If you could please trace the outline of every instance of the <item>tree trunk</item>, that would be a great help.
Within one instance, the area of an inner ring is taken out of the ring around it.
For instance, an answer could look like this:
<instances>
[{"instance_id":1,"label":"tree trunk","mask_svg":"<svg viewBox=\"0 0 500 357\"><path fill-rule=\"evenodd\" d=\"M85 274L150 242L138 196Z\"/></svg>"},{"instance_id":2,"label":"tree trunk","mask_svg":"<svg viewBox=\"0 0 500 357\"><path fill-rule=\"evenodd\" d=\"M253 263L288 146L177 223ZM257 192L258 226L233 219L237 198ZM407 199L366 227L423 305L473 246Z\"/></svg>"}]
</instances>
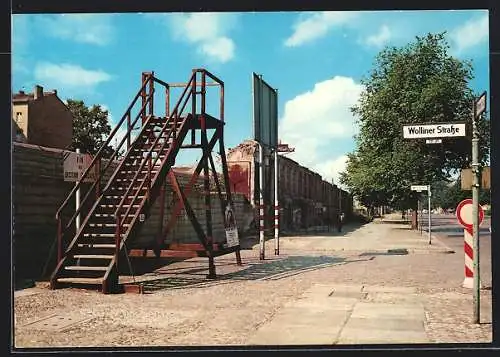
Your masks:
<instances>
[{"instance_id":1,"label":"tree trunk","mask_svg":"<svg viewBox=\"0 0 500 357\"><path fill-rule=\"evenodd\" d=\"M414 205L412 212L411 228L414 229L412 230L418 229L418 202L419 201L415 200Z\"/></svg>"}]
</instances>

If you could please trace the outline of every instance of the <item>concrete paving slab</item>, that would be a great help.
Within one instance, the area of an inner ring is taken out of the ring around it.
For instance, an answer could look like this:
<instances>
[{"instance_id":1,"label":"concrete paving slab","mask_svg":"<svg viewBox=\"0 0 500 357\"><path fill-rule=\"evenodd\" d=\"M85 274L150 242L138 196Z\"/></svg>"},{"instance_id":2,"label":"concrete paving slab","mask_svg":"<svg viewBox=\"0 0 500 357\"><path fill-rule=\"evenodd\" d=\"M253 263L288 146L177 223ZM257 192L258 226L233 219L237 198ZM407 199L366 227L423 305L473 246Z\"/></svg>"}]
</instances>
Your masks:
<instances>
[{"instance_id":1,"label":"concrete paving slab","mask_svg":"<svg viewBox=\"0 0 500 357\"><path fill-rule=\"evenodd\" d=\"M389 344L402 343L406 344L421 343L430 343L425 331L401 331L376 329L347 328L346 326L342 331L337 343L338 344Z\"/></svg>"},{"instance_id":2,"label":"concrete paving slab","mask_svg":"<svg viewBox=\"0 0 500 357\"><path fill-rule=\"evenodd\" d=\"M263 329L249 339L248 344L253 345L304 345L327 344L333 344L336 337L340 330L340 326L336 331L331 330L329 331L321 331L309 329L302 327L282 327L278 330L270 327L269 328Z\"/></svg>"},{"instance_id":3,"label":"concrete paving slab","mask_svg":"<svg viewBox=\"0 0 500 357\"><path fill-rule=\"evenodd\" d=\"M410 294L415 294L416 292L416 288L410 287L398 287L390 286L392 287L386 286L373 286L367 285L366 287L365 285L363 291L371 293L373 292L376 293L391 293Z\"/></svg>"},{"instance_id":4,"label":"concrete paving slab","mask_svg":"<svg viewBox=\"0 0 500 357\"><path fill-rule=\"evenodd\" d=\"M386 330L405 331L414 331L419 332L424 331L424 322L420 320L400 318L386 318L382 319L368 318L361 318L351 317L344 328L361 329Z\"/></svg>"},{"instance_id":5,"label":"concrete paving slab","mask_svg":"<svg viewBox=\"0 0 500 357\"><path fill-rule=\"evenodd\" d=\"M91 317L80 316L72 315L53 315L53 316L46 318L41 319L37 321L24 325L22 327L37 330L62 331L91 319Z\"/></svg>"},{"instance_id":6,"label":"concrete paving slab","mask_svg":"<svg viewBox=\"0 0 500 357\"><path fill-rule=\"evenodd\" d=\"M350 311L342 310L314 311L304 308L294 308L290 307L280 310L278 315L274 317L270 325L279 325L287 327L294 326L301 326L307 329L315 329L326 330L343 326L346 322L350 314Z\"/></svg>"},{"instance_id":7,"label":"concrete paving slab","mask_svg":"<svg viewBox=\"0 0 500 357\"><path fill-rule=\"evenodd\" d=\"M425 319L425 315L423 306L408 305L383 303L365 302L360 302L355 305L351 318L374 318L383 319L402 318L419 320L423 321Z\"/></svg>"},{"instance_id":8,"label":"concrete paving slab","mask_svg":"<svg viewBox=\"0 0 500 357\"><path fill-rule=\"evenodd\" d=\"M354 298L338 298L326 297L328 298L316 299L304 299L287 302L283 307L302 308L306 308L312 310L320 311L337 310L351 310L358 301L358 299Z\"/></svg>"},{"instance_id":9,"label":"concrete paving slab","mask_svg":"<svg viewBox=\"0 0 500 357\"><path fill-rule=\"evenodd\" d=\"M399 304L408 305L423 306L424 302L421 296L415 295L417 294L412 295L388 293L368 293L367 301L379 303Z\"/></svg>"}]
</instances>

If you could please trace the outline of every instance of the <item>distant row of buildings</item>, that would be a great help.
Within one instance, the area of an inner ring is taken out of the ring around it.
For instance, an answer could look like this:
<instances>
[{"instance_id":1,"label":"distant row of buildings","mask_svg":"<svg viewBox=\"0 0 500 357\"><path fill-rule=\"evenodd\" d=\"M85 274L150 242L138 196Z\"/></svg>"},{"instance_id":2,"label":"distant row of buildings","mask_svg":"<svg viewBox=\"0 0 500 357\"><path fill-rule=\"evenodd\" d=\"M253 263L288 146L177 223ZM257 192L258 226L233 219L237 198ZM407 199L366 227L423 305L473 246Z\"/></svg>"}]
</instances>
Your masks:
<instances>
[{"instance_id":1,"label":"distant row of buildings","mask_svg":"<svg viewBox=\"0 0 500 357\"><path fill-rule=\"evenodd\" d=\"M64 149L71 145L73 133L73 116L71 112L64 102L58 96L56 90L45 92L42 86L36 85L32 94L21 91L13 94L12 101L12 140L14 141L54 148Z\"/></svg>"},{"instance_id":2,"label":"distant row of buildings","mask_svg":"<svg viewBox=\"0 0 500 357\"><path fill-rule=\"evenodd\" d=\"M321 175L299 164L295 161L283 155L278 155L278 166L279 178L278 192L280 215L280 228L285 231L325 225L337 225L341 212L348 217L353 213L353 200L351 195L337 186L322 179ZM227 159L232 192L243 193L255 208L259 205L258 178L258 146L256 142L247 139L236 147L228 150ZM267 169L264 179L264 203L268 209L267 216L271 218L267 225L272 228L273 222L273 213L274 200L273 196L274 184L272 169ZM274 165L272 156L265 167L272 168Z\"/></svg>"}]
</instances>

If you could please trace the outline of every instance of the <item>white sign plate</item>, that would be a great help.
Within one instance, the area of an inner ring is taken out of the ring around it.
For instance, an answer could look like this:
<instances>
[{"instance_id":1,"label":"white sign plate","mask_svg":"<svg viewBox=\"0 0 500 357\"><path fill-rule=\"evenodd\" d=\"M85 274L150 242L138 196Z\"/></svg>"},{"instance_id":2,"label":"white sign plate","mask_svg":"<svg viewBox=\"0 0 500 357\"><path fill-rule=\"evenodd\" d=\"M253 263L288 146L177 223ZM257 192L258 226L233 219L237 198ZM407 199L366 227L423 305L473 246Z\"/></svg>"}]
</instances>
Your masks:
<instances>
[{"instance_id":1,"label":"white sign plate","mask_svg":"<svg viewBox=\"0 0 500 357\"><path fill-rule=\"evenodd\" d=\"M63 168L64 174L64 181L75 182L79 180L82 176L85 171L90 165L93 159L91 155L87 154L79 154L74 152L70 152L64 160ZM84 182L94 182L96 178L95 172L89 172L85 178Z\"/></svg>"},{"instance_id":2,"label":"white sign plate","mask_svg":"<svg viewBox=\"0 0 500 357\"><path fill-rule=\"evenodd\" d=\"M239 245L239 241L238 232L237 228L229 228L225 230L226 234L226 238L227 246L229 247L233 247Z\"/></svg>"},{"instance_id":3,"label":"white sign plate","mask_svg":"<svg viewBox=\"0 0 500 357\"><path fill-rule=\"evenodd\" d=\"M426 144L440 144L442 143L442 139L426 139Z\"/></svg>"},{"instance_id":4,"label":"white sign plate","mask_svg":"<svg viewBox=\"0 0 500 357\"><path fill-rule=\"evenodd\" d=\"M475 114L476 118L478 117L485 111L486 107L486 93L483 93L476 103L476 112Z\"/></svg>"},{"instance_id":5,"label":"white sign plate","mask_svg":"<svg viewBox=\"0 0 500 357\"><path fill-rule=\"evenodd\" d=\"M428 186L426 185L412 185L411 188L412 191L426 191L428 190Z\"/></svg>"},{"instance_id":6,"label":"white sign plate","mask_svg":"<svg viewBox=\"0 0 500 357\"><path fill-rule=\"evenodd\" d=\"M441 123L439 124L407 125L403 126L403 137L406 139L435 138L452 137L462 137L466 136L466 123Z\"/></svg>"}]
</instances>

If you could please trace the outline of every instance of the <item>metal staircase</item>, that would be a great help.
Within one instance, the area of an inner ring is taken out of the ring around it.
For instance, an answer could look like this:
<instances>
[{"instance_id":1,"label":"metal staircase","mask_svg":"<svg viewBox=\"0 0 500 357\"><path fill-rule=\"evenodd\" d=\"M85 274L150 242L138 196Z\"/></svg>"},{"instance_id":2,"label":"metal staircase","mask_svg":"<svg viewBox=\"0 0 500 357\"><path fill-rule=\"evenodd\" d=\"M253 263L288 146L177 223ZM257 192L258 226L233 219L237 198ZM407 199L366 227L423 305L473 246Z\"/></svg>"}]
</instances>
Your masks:
<instances>
[{"instance_id":1,"label":"metal staircase","mask_svg":"<svg viewBox=\"0 0 500 357\"><path fill-rule=\"evenodd\" d=\"M148 217L150 209L160 194L167 177L175 181L172 169L178 153L187 134L191 129L191 147L201 147L204 153L205 181L208 176L208 163L212 158L207 156L210 147L206 137L207 122L218 129L221 150L223 151L222 132L223 111L221 111L222 120L218 120L205 113L205 98L206 76L217 79L204 69L195 69L171 113L169 109L170 95L170 85L156 78L153 73L142 73L142 86L122 118L79 181L57 212L58 230L58 264L51 277L51 288L69 287L96 288L106 293L118 291L120 270L129 253L128 243L132 241ZM68 216L71 201L87 176L94 169L97 179L88 190L78 210ZM204 233L195 219L191 218L209 258L211 271L215 276L210 227ZM156 82L165 88L165 115L160 117L153 114ZM103 156L105 149L126 122L126 133L110 158L106 160ZM185 193L179 192L181 205L192 215ZM132 131L141 117L140 132L132 143ZM195 130L201 130L201 144L195 144ZM201 113L197 113L196 98L201 95ZM223 198L220 189L221 201L231 202L230 192ZM126 148L124 158L118 159L121 148ZM84 217L80 227L76 225L78 215ZM191 112L183 113L191 99ZM202 77L201 84L196 82L198 72ZM223 165L227 167L224 154ZM237 257L240 264L238 246Z\"/></svg>"}]
</instances>

